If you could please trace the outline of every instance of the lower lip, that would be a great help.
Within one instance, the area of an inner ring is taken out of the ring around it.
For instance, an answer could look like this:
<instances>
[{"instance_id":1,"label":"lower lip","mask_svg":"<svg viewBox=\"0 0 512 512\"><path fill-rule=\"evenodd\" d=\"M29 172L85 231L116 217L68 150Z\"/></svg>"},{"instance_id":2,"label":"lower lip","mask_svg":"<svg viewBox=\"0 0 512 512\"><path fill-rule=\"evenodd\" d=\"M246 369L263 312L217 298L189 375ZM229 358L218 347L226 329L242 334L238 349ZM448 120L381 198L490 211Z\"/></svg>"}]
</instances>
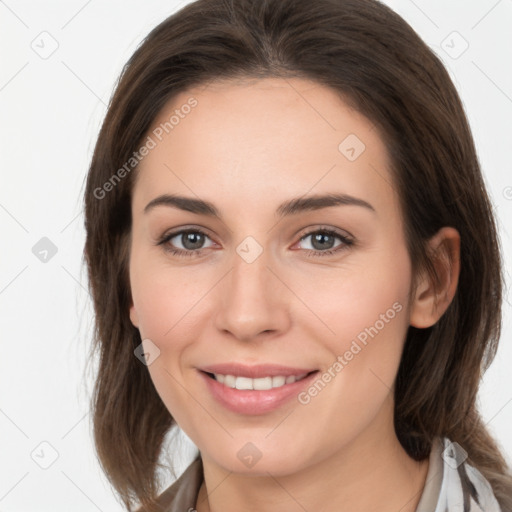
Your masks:
<instances>
[{"instance_id":1,"label":"lower lip","mask_svg":"<svg viewBox=\"0 0 512 512\"><path fill-rule=\"evenodd\" d=\"M199 371L200 374L204 380L208 389L215 399L222 405L229 410L236 413L250 415L260 415L277 409L293 398L297 396L303 388L309 385L312 379L316 376L317 372L311 374L299 381L268 390L240 390L229 387L208 376L205 372Z\"/></svg>"}]
</instances>

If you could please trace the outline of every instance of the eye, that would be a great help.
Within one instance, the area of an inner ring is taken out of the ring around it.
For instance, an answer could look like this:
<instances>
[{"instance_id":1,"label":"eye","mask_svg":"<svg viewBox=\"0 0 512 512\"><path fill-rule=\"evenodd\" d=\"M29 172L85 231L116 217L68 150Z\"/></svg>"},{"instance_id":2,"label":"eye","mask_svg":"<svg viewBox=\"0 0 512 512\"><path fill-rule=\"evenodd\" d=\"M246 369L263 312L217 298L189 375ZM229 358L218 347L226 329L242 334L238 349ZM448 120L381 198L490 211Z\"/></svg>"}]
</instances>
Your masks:
<instances>
[{"instance_id":1,"label":"eye","mask_svg":"<svg viewBox=\"0 0 512 512\"><path fill-rule=\"evenodd\" d=\"M188 229L166 234L158 241L157 245L164 245L164 249L174 255L179 256L197 256L202 254L202 250L206 248L210 247L214 244L204 247L205 239L209 239L208 235L199 229Z\"/></svg>"},{"instance_id":2,"label":"eye","mask_svg":"<svg viewBox=\"0 0 512 512\"><path fill-rule=\"evenodd\" d=\"M162 245L165 251L175 256L182 257L195 257L203 254L203 250L214 246L215 244L205 232L199 229L196 228L192 229L186 229L165 234L157 243L157 245ZM347 249L355 243L353 239L330 228L320 228L305 234L300 239L299 244L311 238L311 248L305 248L308 257L327 256ZM206 240L211 240L209 245L204 245ZM340 240L338 244L335 243L336 239Z\"/></svg>"},{"instance_id":3,"label":"eye","mask_svg":"<svg viewBox=\"0 0 512 512\"><path fill-rule=\"evenodd\" d=\"M330 255L346 249L354 244L354 240L331 229L322 228L312 231L301 237L300 242L303 242L304 240L311 239L309 244L312 248L305 248L308 250L307 255L313 257ZM336 238L341 242L335 245Z\"/></svg>"}]
</instances>

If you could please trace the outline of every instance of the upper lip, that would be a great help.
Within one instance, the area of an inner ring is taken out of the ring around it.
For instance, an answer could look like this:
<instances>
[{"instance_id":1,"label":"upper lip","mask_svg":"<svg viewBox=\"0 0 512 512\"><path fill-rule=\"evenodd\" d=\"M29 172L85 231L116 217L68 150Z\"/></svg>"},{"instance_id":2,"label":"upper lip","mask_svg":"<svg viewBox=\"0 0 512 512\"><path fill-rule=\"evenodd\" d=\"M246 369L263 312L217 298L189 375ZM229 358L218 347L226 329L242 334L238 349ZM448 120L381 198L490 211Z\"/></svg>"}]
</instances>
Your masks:
<instances>
[{"instance_id":1,"label":"upper lip","mask_svg":"<svg viewBox=\"0 0 512 512\"><path fill-rule=\"evenodd\" d=\"M224 363L220 364L210 365L198 368L200 370L207 373L245 377L252 378L260 378L270 376L297 376L310 373L317 370L309 368L301 368L270 364L247 365L240 363Z\"/></svg>"}]
</instances>

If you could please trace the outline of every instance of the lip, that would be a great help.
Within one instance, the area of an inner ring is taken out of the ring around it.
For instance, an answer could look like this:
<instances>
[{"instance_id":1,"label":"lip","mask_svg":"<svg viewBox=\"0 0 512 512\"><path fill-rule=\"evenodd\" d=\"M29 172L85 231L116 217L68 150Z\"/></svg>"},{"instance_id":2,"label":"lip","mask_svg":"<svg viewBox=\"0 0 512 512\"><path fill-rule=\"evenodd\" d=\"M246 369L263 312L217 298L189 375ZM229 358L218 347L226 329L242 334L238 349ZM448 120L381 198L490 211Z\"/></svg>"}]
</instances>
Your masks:
<instances>
[{"instance_id":1,"label":"lip","mask_svg":"<svg viewBox=\"0 0 512 512\"><path fill-rule=\"evenodd\" d=\"M283 406L292 399L297 397L301 390L310 385L311 381L316 377L318 371L268 365L255 366L249 367L242 365L227 364L210 366L198 371L205 384L208 393L221 405L228 410L235 413L254 416L271 412ZM306 377L298 381L268 390L238 390L224 385L208 375L208 373L215 373L256 378L281 375L285 376L302 374L307 373Z\"/></svg>"},{"instance_id":2,"label":"lip","mask_svg":"<svg viewBox=\"0 0 512 512\"><path fill-rule=\"evenodd\" d=\"M296 376L309 373L318 369L315 368L296 368L272 364L246 365L239 363L224 363L199 368L199 370L208 373L212 373L253 378L260 378L270 376L272 377L277 376L289 376L294 375Z\"/></svg>"}]
</instances>

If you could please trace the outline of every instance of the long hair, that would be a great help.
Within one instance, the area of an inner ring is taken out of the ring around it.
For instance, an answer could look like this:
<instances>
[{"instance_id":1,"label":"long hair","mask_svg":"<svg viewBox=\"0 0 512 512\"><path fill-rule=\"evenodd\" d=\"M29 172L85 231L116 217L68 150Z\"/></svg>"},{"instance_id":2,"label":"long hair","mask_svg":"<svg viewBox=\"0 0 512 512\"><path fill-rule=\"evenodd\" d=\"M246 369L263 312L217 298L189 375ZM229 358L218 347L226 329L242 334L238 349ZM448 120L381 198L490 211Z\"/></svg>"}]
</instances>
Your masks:
<instances>
[{"instance_id":1,"label":"long hair","mask_svg":"<svg viewBox=\"0 0 512 512\"><path fill-rule=\"evenodd\" d=\"M468 452L468 460L488 479L503 511L512 511L512 476L500 449L483 422L475 401L482 376L495 356L500 336L503 278L499 239L491 204L483 180L471 132L458 93L438 57L400 16L376 0L199 0L186 6L153 29L123 68L98 137L87 178L84 199L86 239L84 253L95 312L95 331L90 355L98 355L98 371L92 399L94 441L100 464L128 511L134 500L150 510L159 491L158 471L164 439L175 422L155 390L146 367L134 356L134 350L141 342L140 333L128 320L131 297L128 269L131 226L131 195L138 167L126 167L163 105L178 93L216 79L299 77L313 80L338 92L341 98L378 127L390 155L393 184L398 193L405 226L406 242L414 273L425 271L435 283L436 276L426 241L444 226L454 226L461 235L460 274L456 296L436 325L423 329L409 327L397 376L395 391L395 428L398 439L408 454L418 462L429 455L434 437L443 435L460 444Z\"/></svg>"}]
</instances>

